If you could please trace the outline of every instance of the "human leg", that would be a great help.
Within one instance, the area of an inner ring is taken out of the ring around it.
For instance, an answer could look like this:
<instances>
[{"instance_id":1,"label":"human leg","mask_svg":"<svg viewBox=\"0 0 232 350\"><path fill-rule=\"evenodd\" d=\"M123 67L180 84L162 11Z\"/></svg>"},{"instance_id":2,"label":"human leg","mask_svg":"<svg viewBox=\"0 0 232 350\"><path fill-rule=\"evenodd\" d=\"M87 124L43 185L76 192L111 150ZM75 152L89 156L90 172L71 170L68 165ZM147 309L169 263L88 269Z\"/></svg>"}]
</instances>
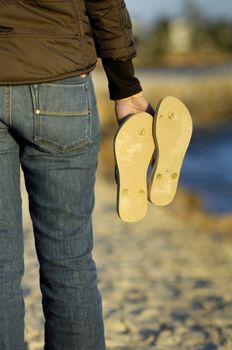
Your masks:
<instances>
[{"instance_id":1,"label":"human leg","mask_svg":"<svg viewBox=\"0 0 232 350\"><path fill-rule=\"evenodd\" d=\"M98 289L96 264L92 257L93 240L92 221L92 212L94 205L94 187L100 136L98 116L91 78L85 78L71 78L60 81L35 85L34 101L34 107L40 110L40 114L34 117L34 124L33 145L28 144L21 156L21 162L25 177L26 186L29 196L29 204L35 237L36 250L40 266L40 286L42 294L42 302L45 319L45 350L105 350L101 295Z\"/></svg>"},{"instance_id":2,"label":"human leg","mask_svg":"<svg viewBox=\"0 0 232 350\"><path fill-rule=\"evenodd\" d=\"M24 271L23 249L22 204L20 190L20 174L19 151L19 146L12 134L10 128L10 118L9 101L10 87L0 86L0 349L5 350L26 349L24 341L24 320L25 308L21 283Z\"/></svg>"}]
</instances>

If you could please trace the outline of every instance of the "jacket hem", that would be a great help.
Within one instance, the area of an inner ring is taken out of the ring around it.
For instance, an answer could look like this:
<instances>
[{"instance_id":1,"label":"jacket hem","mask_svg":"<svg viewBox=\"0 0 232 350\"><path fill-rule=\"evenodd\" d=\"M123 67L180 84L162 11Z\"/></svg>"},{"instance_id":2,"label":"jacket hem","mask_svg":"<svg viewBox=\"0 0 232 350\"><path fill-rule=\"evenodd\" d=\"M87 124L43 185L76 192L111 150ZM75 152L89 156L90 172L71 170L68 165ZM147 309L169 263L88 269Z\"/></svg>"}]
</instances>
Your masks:
<instances>
[{"instance_id":1,"label":"jacket hem","mask_svg":"<svg viewBox=\"0 0 232 350\"><path fill-rule=\"evenodd\" d=\"M89 73L94 70L94 69L96 66L97 62L85 69L71 71L59 74L54 76L40 77L38 79L34 78L28 79L22 80L24 79L16 80L7 80L1 81L0 79L0 85L16 85L29 84L33 84L45 82L49 82L57 80L64 79L69 77L73 77L79 75L87 73Z\"/></svg>"}]
</instances>

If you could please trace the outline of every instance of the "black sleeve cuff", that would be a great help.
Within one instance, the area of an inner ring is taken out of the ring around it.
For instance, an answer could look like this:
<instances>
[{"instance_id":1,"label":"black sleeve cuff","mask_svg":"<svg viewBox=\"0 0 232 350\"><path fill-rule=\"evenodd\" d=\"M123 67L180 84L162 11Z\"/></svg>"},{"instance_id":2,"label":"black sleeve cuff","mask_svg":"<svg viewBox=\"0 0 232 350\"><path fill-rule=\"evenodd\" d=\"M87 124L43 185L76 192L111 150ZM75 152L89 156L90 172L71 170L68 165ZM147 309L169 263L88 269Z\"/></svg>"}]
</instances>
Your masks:
<instances>
[{"instance_id":1,"label":"black sleeve cuff","mask_svg":"<svg viewBox=\"0 0 232 350\"><path fill-rule=\"evenodd\" d=\"M108 79L108 83L109 89L110 99L113 100L125 98L142 91L142 86L141 88L140 81L134 75L134 67L131 59L123 62L123 61L110 60L102 59L102 63L106 74Z\"/></svg>"}]
</instances>

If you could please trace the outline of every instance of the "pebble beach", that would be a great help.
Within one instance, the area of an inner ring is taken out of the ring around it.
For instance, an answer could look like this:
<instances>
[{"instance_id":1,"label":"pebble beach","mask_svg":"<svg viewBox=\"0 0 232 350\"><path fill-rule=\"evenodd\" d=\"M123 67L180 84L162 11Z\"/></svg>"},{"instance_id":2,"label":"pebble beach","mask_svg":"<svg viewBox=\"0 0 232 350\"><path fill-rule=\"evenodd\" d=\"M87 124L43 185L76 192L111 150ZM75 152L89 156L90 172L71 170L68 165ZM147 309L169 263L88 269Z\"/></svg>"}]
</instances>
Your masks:
<instances>
[{"instance_id":1,"label":"pebble beach","mask_svg":"<svg viewBox=\"0 0 232 350\"><path fill-rule=\"evenodd\" d=\"M149 203L148 215L138 223L126 224L119 219L116 212L116 185L105 181L98 175L96 183L96 204L93 216L94 228L94 246L93 255L98 271L98 284L102 296L107 350L232 350L232 243L231 236L222 234L216 230L205 232L192 222L179 219L164 208L156 207ZM25 337L29 350L44 350L43 332L44 322L41 304L41 295L39 285L39 267L35 252L32 226L28 211L28 200L22 173L21 174L21 186L23 206L25 275L22 283L24 294L26 312L25 319Z\"/></svg>"}]
</instances>

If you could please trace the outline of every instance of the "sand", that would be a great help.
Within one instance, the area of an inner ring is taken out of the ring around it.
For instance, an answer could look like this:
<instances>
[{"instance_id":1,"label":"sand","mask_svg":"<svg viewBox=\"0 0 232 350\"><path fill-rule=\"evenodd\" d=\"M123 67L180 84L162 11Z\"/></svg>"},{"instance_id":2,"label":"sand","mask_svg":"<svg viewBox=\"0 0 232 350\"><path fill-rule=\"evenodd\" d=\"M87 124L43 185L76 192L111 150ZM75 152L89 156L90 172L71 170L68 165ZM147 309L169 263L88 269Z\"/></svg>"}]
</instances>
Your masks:
<instances>
[{"instance_id":1,"label":"sand","mask_svg":"<svg viewBox=\"0 0 232 350\"><path fill-rule=\"evenodd\" d=\"M98 270L99 289L102 295L107 349L111 350L191 350L231 350L232 346L232 243L231 238L213 230L210 234L200 230L196 224L180 220L164 208L159 208L150 204L148 215L141 222L130 224L123 223L118 217L115 210L116 186L105 182L99 175L96 184L96 205L93 218L94 224L94 247L93 254ZM28 344L28 350L43 350L43 332L44 320L42 312L39 284L39 266L35 253L33 232L28 210L27 194L24 185L23 176L21 176L24 219L25 253L25 274L23 280L23 285L26 309L25 326L25 337Z\"/></svg>"}]
</instances>

